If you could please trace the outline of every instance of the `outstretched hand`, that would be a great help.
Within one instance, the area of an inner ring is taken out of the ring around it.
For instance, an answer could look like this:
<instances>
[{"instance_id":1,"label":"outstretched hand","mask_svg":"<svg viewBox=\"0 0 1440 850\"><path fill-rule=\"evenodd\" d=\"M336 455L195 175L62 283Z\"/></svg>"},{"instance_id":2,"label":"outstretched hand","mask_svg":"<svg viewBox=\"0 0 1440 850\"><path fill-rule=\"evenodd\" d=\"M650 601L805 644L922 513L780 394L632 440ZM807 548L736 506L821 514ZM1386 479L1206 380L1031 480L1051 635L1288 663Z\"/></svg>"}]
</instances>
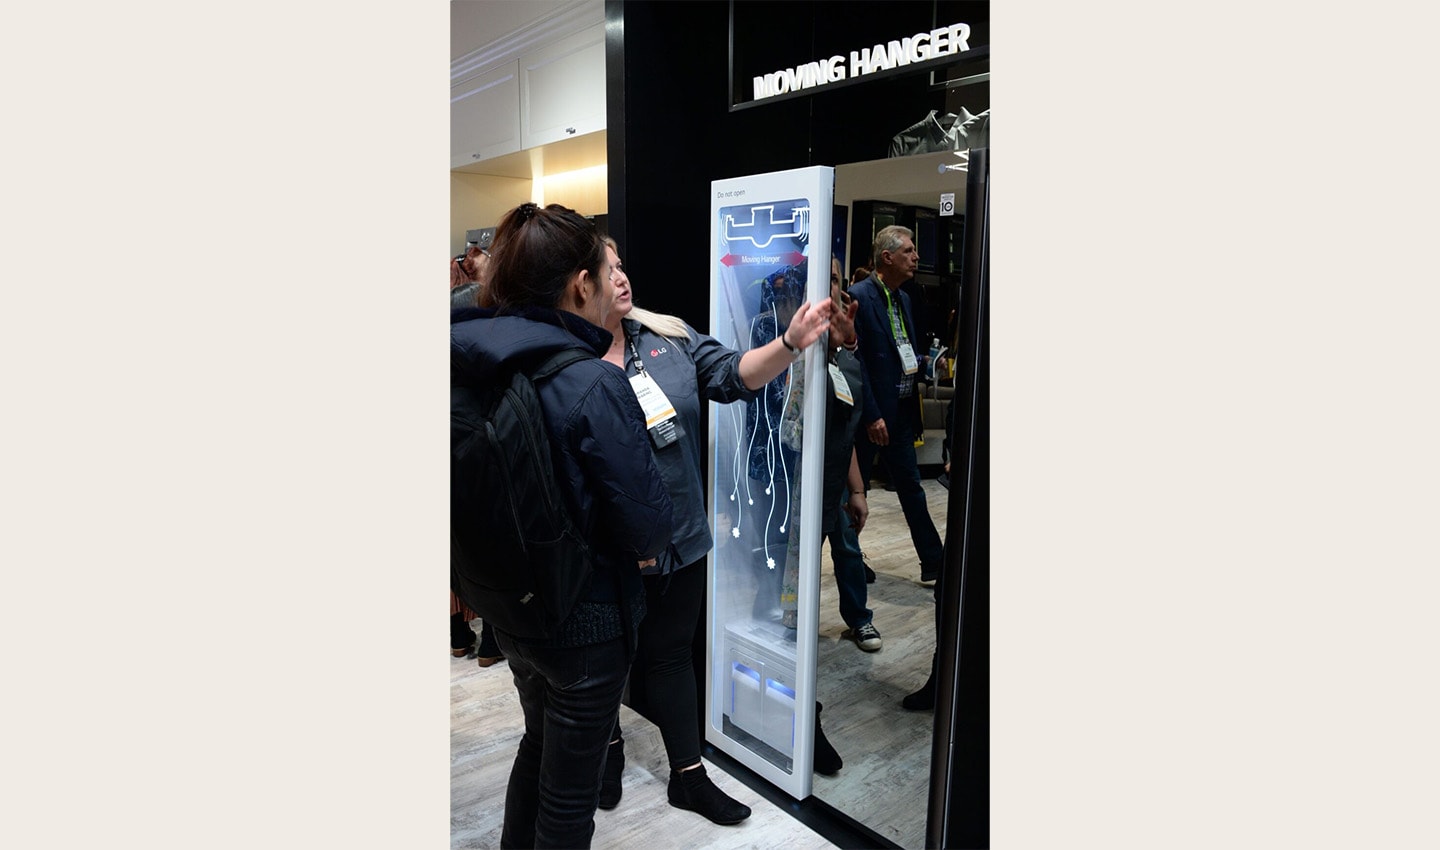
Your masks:
<instances>
[{"instance_id":1,"label":"outstretched hand","mask_svg":"<svg viewBox=\"0 0 1440 850\"><path fill-rule=\"evenodd\" d=\"M814 343L828 327L833 305L830 299L825 299L817 305L812 305L808 301L802 304L796 311L785 333L791 345L803 350Z\"/></svg>"},{"instance_id":2,"label":"outstretched hand","mask_svg":"<svg viewBox=\"0 0 1440 850\"><path fill-rule=\"evenodd\" d=\"M743 383L749 390L757 390L790 368L794 359L790 349L802 351L816 342L828 327L833 305L831 299L827 298L816 307L807 302L798 307L784 331L768 343L745 352L739 363L739 372Z\"/></svg>"}]
</instances>

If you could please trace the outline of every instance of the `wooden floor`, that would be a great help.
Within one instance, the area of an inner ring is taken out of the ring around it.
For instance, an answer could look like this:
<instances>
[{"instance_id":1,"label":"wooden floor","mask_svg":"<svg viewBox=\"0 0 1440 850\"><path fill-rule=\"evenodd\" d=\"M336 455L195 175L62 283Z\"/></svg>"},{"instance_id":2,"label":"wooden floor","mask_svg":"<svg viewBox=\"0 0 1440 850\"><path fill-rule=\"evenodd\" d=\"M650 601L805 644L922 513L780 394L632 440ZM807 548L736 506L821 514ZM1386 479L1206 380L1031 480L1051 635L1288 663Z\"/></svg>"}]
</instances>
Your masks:
<instances>
[{"instance_id":1,"label":"wooden floor","mask_svg":"<svg viewBox=\"0 0 1440 850\"><path fill-rule=\"evenodd\" d=\"M828 546L822 554L820 620L818 640L817 694L822 705L821 726L845 764L836 776L814 776L813 796L840 810L901 848L924 848L934 713L905 711L899 701L926 683L935 644L933 586L919 583L919 562L895 494L873 486L868 497L872 515L859 539L867 562L877 573L877 581L869 586L868 606L874 611L873 623L882 635L883 649L868 654L840 635L847 629L840 617ZM925 483L928 508L943 541L948 493L932 476Z\"/></svg>"},{"instance_id":2,"label":"wooden floor","mask_svg":"<svg viewBox=\"0 0 1440 850\"><path fill-rule=\"evenodd\" d=\"M925 683L934 646L932 587L918 583L918 562L894 494L875 487L870 494L872 518L859 539L867 561L879 577L869 588L869 604L885 644L880 652L866 653L844 638L828 551L822 554L818 693L823 730L845 762L837 776L815 776L814 795L903 849L924 847L933 712L907 712L898 705L902 697ZM777 848L807 850L836 846L708 761L705 768L719 787L754 810L740 826L719 827L698 815L669 806L666 796L668 768L659 731L637 714L622 705L627 757L622 804L615 811L597 811L594 848ZM452 661L451 728L451 802L452 848L498 848L506 780L524 726L506 662L480 669L472 658ZM948 492L932 478L925 483L930 511L943 538Z\"/></svg>"},{"instance_id":3,"label":"wooden floor","mask_svg":"<svg viewBox=\"0 0 1440 850\"><path fill-rule=\"evenodd\" d=\"M623 705L620 716L627 740L622 803L612 811L597 811L593 847L598 850L639 848L713 850L782 850L834 850L834 845L706 760L706 771L723 791L752 808L752 816L736 826L718 826L694 813L670 806L666 796L669 769L658 729ZM452 719L451 834L452 848L498 848L506 783L524 725L506 661L482 670L473 659L456 659L452 664Z\"/></svg>"}]
</instances>

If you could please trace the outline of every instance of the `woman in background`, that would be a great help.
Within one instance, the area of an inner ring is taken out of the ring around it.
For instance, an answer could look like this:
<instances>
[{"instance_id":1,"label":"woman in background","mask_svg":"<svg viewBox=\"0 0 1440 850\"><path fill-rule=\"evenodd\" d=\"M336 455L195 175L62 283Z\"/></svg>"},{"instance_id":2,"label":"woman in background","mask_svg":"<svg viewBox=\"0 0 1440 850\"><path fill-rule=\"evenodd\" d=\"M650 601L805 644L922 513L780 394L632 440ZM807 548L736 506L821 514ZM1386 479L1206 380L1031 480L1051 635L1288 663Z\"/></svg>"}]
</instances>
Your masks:
<instances>
[{"instance_id":1,"label":"woman in background","mask_svg":"<svg viewBox=\"0 0 1440 850\"><path fill-rule=\"evenodd\" d=\"M450 622L452 656L457 658L476 657L481 668L488 667L502 660L504 656L497 643L493 628L483 621L478 643L470 623L478 618L478 614L469 608L452 589L451 593ZM477 307L481 284L473 280L451 288L451 310Z\"/></svg>"},{"instance_id":2,"label":"woman in background","mask_svg":"<svg viewBox=\"0 0 1440 850\"><path fill-rule=\"evenodd\" d=\"M473 245L467 247L465 252L452 258L450 265L450 287L452 291L466 283L481 283L484 271L489 259L488 250Z\"/></svg>"}]
</instances>

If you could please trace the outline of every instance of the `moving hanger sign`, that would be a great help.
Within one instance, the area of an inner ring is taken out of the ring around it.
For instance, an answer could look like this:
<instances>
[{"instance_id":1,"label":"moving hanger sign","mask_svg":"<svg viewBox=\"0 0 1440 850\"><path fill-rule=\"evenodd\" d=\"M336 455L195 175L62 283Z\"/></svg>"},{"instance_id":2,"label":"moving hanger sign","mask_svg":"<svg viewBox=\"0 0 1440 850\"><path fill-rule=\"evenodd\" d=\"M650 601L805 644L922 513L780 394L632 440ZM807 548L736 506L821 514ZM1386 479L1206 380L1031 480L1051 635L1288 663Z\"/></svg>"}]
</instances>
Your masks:
<instances>
[{"instance_id":1,"label":"moving hanger sign","mask_svg":"<svg viewBox=\"0 0 1440 850\"><path fill-rule=\"evenodd\" d=\"M758 100L901 67L945 58L969 50L970 25L958 23L885 43L850 51L848 66L844 56L836 55L753 78L754 100Z\"/></svg>"}]
</instances>

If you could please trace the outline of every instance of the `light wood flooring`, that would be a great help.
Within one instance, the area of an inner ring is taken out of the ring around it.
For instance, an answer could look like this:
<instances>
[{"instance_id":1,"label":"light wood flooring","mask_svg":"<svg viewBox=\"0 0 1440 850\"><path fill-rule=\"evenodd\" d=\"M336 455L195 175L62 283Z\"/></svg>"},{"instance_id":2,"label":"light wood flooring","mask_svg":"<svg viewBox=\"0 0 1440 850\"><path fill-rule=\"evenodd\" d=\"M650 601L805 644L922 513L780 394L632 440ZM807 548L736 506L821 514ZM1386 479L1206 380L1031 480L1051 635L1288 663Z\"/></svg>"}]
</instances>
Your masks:
<instances>
[{"instance_id":1,"label":"light wood flooring","mask_svg":"<svg viewBox=\"0 0 1440 850\"><path fill-rule=\"evenodd\" d=\"M750 818L735 826L718 826L697 814L670 806L666 796L669 768L658 729L627 707L621 706L621 720L627 742L622 801L613 811L598 811L592 847L598 850L631 850L637 848L708 850L833 850L837 847L706 759L705 768L718 787L753 810ZM472 658L452 661L451 748L451 848L495 848L499 846L505 789L513 758L523 731L523 720L506 661L482 670Z\"/></svg>"},{"instance_id":2,"label":"light wood flooring","mask_svg":"<svg viewBox=\"0 0 1440 850\"><path fill-rule=\"evenodd\" d=\"M877 487L870 492L871 518L859 541L878 578L869 588L869 604L885 644L880 651L868 654L840 635L846 627L839 616L828 548L822 555L817 696L823 705L822 728L845 762L836 777L815 776L814 796L840 810L901 848L924 847L933 712L905 712L899 700L923 684L929 673L934 638L932 586L919 584L919 565L895 495ZM627 707L621 706L627 757L622 804L615 810L597 812L594 848L779 848L801 850L837 847L707 760L706 769L718 786L753 809L753 815L739 826L719 827L698 815L669 806L666 796L668 767L658 729ZM472 658L452 661L451 726L451 809L452 848L498 847L506 780L524 726L506 662L480 669ZM930 512L943 539L948 494L931 475L925 484Z\"/></svg>"},{"instance_id":3,"label":"light wood flooring","mask_svg":"<svg viewBox=\"0 0 1440 850\"><path fill-rule=\"evenodd\" d=\"M877 572L877 581L869 587L867 606L874 612L873 622L883 638L883 649L873 653L860 650L853 641L840 637L847 628L840 617L828 543L821 556L821 592L816 693L823 706L820 726L843 760L845 766L833 777L816 774L812 794L902 848L924 848L934 713L903 710L900 699L921 687L928 677L935 643L933 584L919 583L919 562L895 494L872 486L868 499L872 513L859 539L868 564ZM931 475L925 481L927 506L943 541L949 492Z\"/></svg>"}]
</instances>

